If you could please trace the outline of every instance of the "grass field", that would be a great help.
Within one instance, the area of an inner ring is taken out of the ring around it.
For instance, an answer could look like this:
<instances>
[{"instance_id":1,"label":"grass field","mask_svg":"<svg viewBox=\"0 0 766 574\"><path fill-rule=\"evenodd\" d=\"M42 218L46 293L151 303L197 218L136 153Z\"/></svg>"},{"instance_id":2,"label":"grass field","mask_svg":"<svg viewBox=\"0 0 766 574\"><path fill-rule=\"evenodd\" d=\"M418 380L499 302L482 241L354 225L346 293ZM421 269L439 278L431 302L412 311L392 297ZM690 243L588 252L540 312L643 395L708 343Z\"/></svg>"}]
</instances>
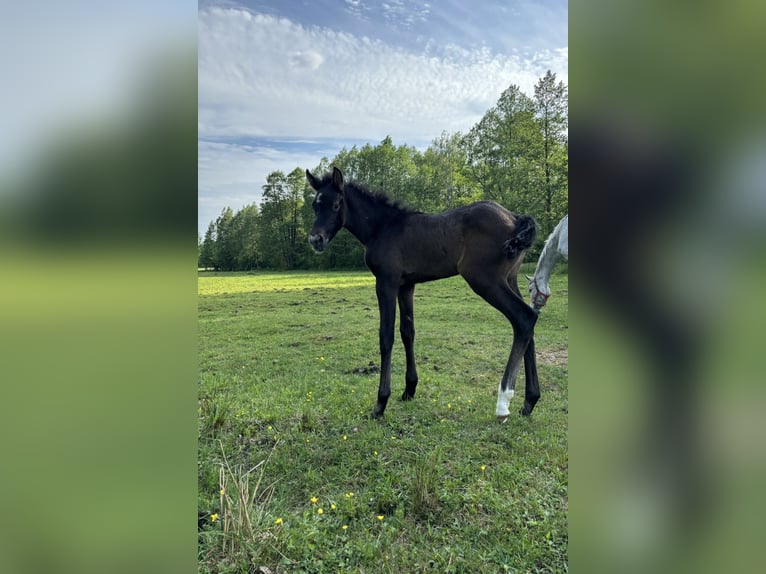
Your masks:
<instances>
[{"instance_id":1,"label":"grass field","mask_svg":"<svg viewBox=\"0 0 766 574\"><path fill-rule=\"evenodd\" d=\"M420 379L415 401L396 401L404 386L404 352L398 337L393 351L392 399L383 420L369 420L378 386L378 317L373 278L368 272L199 274L199 446L200 572L258 572L261 566L275 572L563 572L567 571L568 399L567 366L567 274L553 275L551 297L537 324L536 339L542 396L531 418L513 416L502 426L494 418L496 390L510 349L513 330L501 314L475 295L460 277L417 286L415 297L416 349ZM511 409L516 413L523 399L523 371Z\"/></svg>"}]
</instances>

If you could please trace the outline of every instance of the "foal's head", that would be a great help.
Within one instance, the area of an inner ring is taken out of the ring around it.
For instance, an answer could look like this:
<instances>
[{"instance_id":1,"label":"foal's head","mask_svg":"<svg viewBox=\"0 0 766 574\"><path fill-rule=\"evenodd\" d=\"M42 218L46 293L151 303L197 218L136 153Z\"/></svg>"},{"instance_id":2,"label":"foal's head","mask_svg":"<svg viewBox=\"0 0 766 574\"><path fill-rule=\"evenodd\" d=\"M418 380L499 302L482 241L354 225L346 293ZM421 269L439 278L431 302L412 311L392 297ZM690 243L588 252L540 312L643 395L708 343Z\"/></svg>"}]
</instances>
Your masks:
<instances>
[{"instance_id":1,"label":"foal's head","mask_svg":"<svg viewBox=\"0 0 766 574\"><path fill-rule=\"evenodd\" d=\"M343 226L345 218L344 191L344 185L343 174L338 168L334 166L332 176L318 179L306 169L306 175L310 186L317 192L312 205L315 215L315 220L309 236L309 243L314 250L319 253L323 252L329 243Z\"/></svg>"}]
</instances>

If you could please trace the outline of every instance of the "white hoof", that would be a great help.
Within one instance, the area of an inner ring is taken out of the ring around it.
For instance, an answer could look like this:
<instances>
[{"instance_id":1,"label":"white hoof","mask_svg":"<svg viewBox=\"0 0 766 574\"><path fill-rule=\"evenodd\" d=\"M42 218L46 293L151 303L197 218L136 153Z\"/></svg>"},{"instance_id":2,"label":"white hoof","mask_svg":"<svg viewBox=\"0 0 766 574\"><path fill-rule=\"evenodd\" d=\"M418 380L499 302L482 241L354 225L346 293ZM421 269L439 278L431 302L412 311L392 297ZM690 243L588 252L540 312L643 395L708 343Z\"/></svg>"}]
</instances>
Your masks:
<instances>
[{"instance_id":1,"label":"white hoof","mask_svg":"<svg viewBox=\"0 0 766 574\"><path fill-rule=\"evenodd\" d=\"M501 388L498 388L498 395L496 409L496 414L498 418L503 417L508 417L510 413L509 404L514 395L514 390L510 389L502 392Z\"/></svg>"}]
</instances>

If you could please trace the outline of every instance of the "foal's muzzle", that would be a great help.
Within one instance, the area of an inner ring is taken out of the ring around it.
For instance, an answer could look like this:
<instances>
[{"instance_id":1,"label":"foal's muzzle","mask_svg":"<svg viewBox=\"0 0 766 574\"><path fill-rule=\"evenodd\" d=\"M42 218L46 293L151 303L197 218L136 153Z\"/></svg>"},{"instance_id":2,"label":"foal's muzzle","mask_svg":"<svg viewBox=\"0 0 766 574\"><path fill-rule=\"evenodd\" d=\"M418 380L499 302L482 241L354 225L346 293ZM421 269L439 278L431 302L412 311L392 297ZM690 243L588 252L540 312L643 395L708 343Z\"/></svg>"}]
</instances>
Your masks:
<instances>
[{"instance_id":1,"label":"foal's muzzle","mask_svg":"<svg viewBox=\"0 0 766 574\"><path fill-rule=\"evenodd\" d=\"M314 251L318 253L322 253L325 249L328 243L325 237L322 233L313 233L309 235L308 241L311 247Z\"/></svg>"}]
</instances>

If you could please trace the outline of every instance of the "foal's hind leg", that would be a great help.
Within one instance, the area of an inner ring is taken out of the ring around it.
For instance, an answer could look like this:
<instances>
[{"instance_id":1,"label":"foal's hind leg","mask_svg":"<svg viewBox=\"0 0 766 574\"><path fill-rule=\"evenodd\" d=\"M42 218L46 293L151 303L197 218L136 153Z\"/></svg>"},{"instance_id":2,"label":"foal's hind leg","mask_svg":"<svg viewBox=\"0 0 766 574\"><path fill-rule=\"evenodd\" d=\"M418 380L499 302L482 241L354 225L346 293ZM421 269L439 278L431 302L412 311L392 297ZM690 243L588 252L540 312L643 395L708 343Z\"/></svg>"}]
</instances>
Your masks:
<instances>
[{"instance_id":1,"label":"foal's hind leg","mask_svg":"<svg viewBox=\"0 0 766 574\"><path fill-rule=\"evenodd\" d=\"M414 323L413 303L415 284L407 284L400 287L398 294L398 298L400 314L400 332L405 350L406 358L406 373L405 378L406 386L401 398L403 400L410 400L414 398L415 393L418 381L418 377L416 368L414 350L414 338L415 334Z\"/></svg>"},{"instance_id":2,"label":"foal's hind leg","mask_svg":"<svg viewBox=\"0 0 766 574\"><path fill-rule=\"evenodd\" d=\"M510 414L509 403L515 392L515 381L523 359L525 363L525 373L528 377L525 392L525 405L521 412L526 415L530 414L539 396L534 349L528 350L533 337L534 327L538 314L504 281L489 285L481 280L463 274L474 291L505 315L511 323L514 333L512 347L503 377L498 387L498 396L496 410L497 419L504 423Z\"/></svg>"},{"instance_id":3,"label":"foal's hind leg","mask_svg":"<svg viewBox=\"0 0 766 574\"><path fill-rule=\"evenodd\" d=\"M536 363L536 359L534 341L534 336L531 336L524 355L525 377L525 402L519 413L525 416L530 415L540 396L539 382Z\"/></svg>"},{"instance_id":4,"label":"foal's hind leg","mask_svg":"<svg viewBox=\"0 0 766 574\"><path fill-rule=\"evenodd\" d=\"M532 336L529 341L524 354L525 378L525 402L519 413L525 416L530 415L534 407L540 396L539 382L536 363L534 336ZM523 298L518 287L517 278L515 274L508 278L508 283L514 293Z\"/></svg>"},{"instance_id":5,"label":"foal's hind leg","mask_svg":"<svg viewBox=\"0 0 766 574\"><path fill-rule=\"evenodd\" d=\"M535 398L530 395L531 383L534 379L530 378L530 363L528 359L528 350L532 341L534 323L524 319L510 319L514 333L512 347L502 380L499 385L496 412L496 416L500 422L505 422L510 414L509 403L515 393L515 382L523 359L525 364L525 403L520 412L525 415L530 414L535 403L539 397L539 389ZM532 359L534 362L534 347L532 347Z\"/></svg>"}]
</instances>

